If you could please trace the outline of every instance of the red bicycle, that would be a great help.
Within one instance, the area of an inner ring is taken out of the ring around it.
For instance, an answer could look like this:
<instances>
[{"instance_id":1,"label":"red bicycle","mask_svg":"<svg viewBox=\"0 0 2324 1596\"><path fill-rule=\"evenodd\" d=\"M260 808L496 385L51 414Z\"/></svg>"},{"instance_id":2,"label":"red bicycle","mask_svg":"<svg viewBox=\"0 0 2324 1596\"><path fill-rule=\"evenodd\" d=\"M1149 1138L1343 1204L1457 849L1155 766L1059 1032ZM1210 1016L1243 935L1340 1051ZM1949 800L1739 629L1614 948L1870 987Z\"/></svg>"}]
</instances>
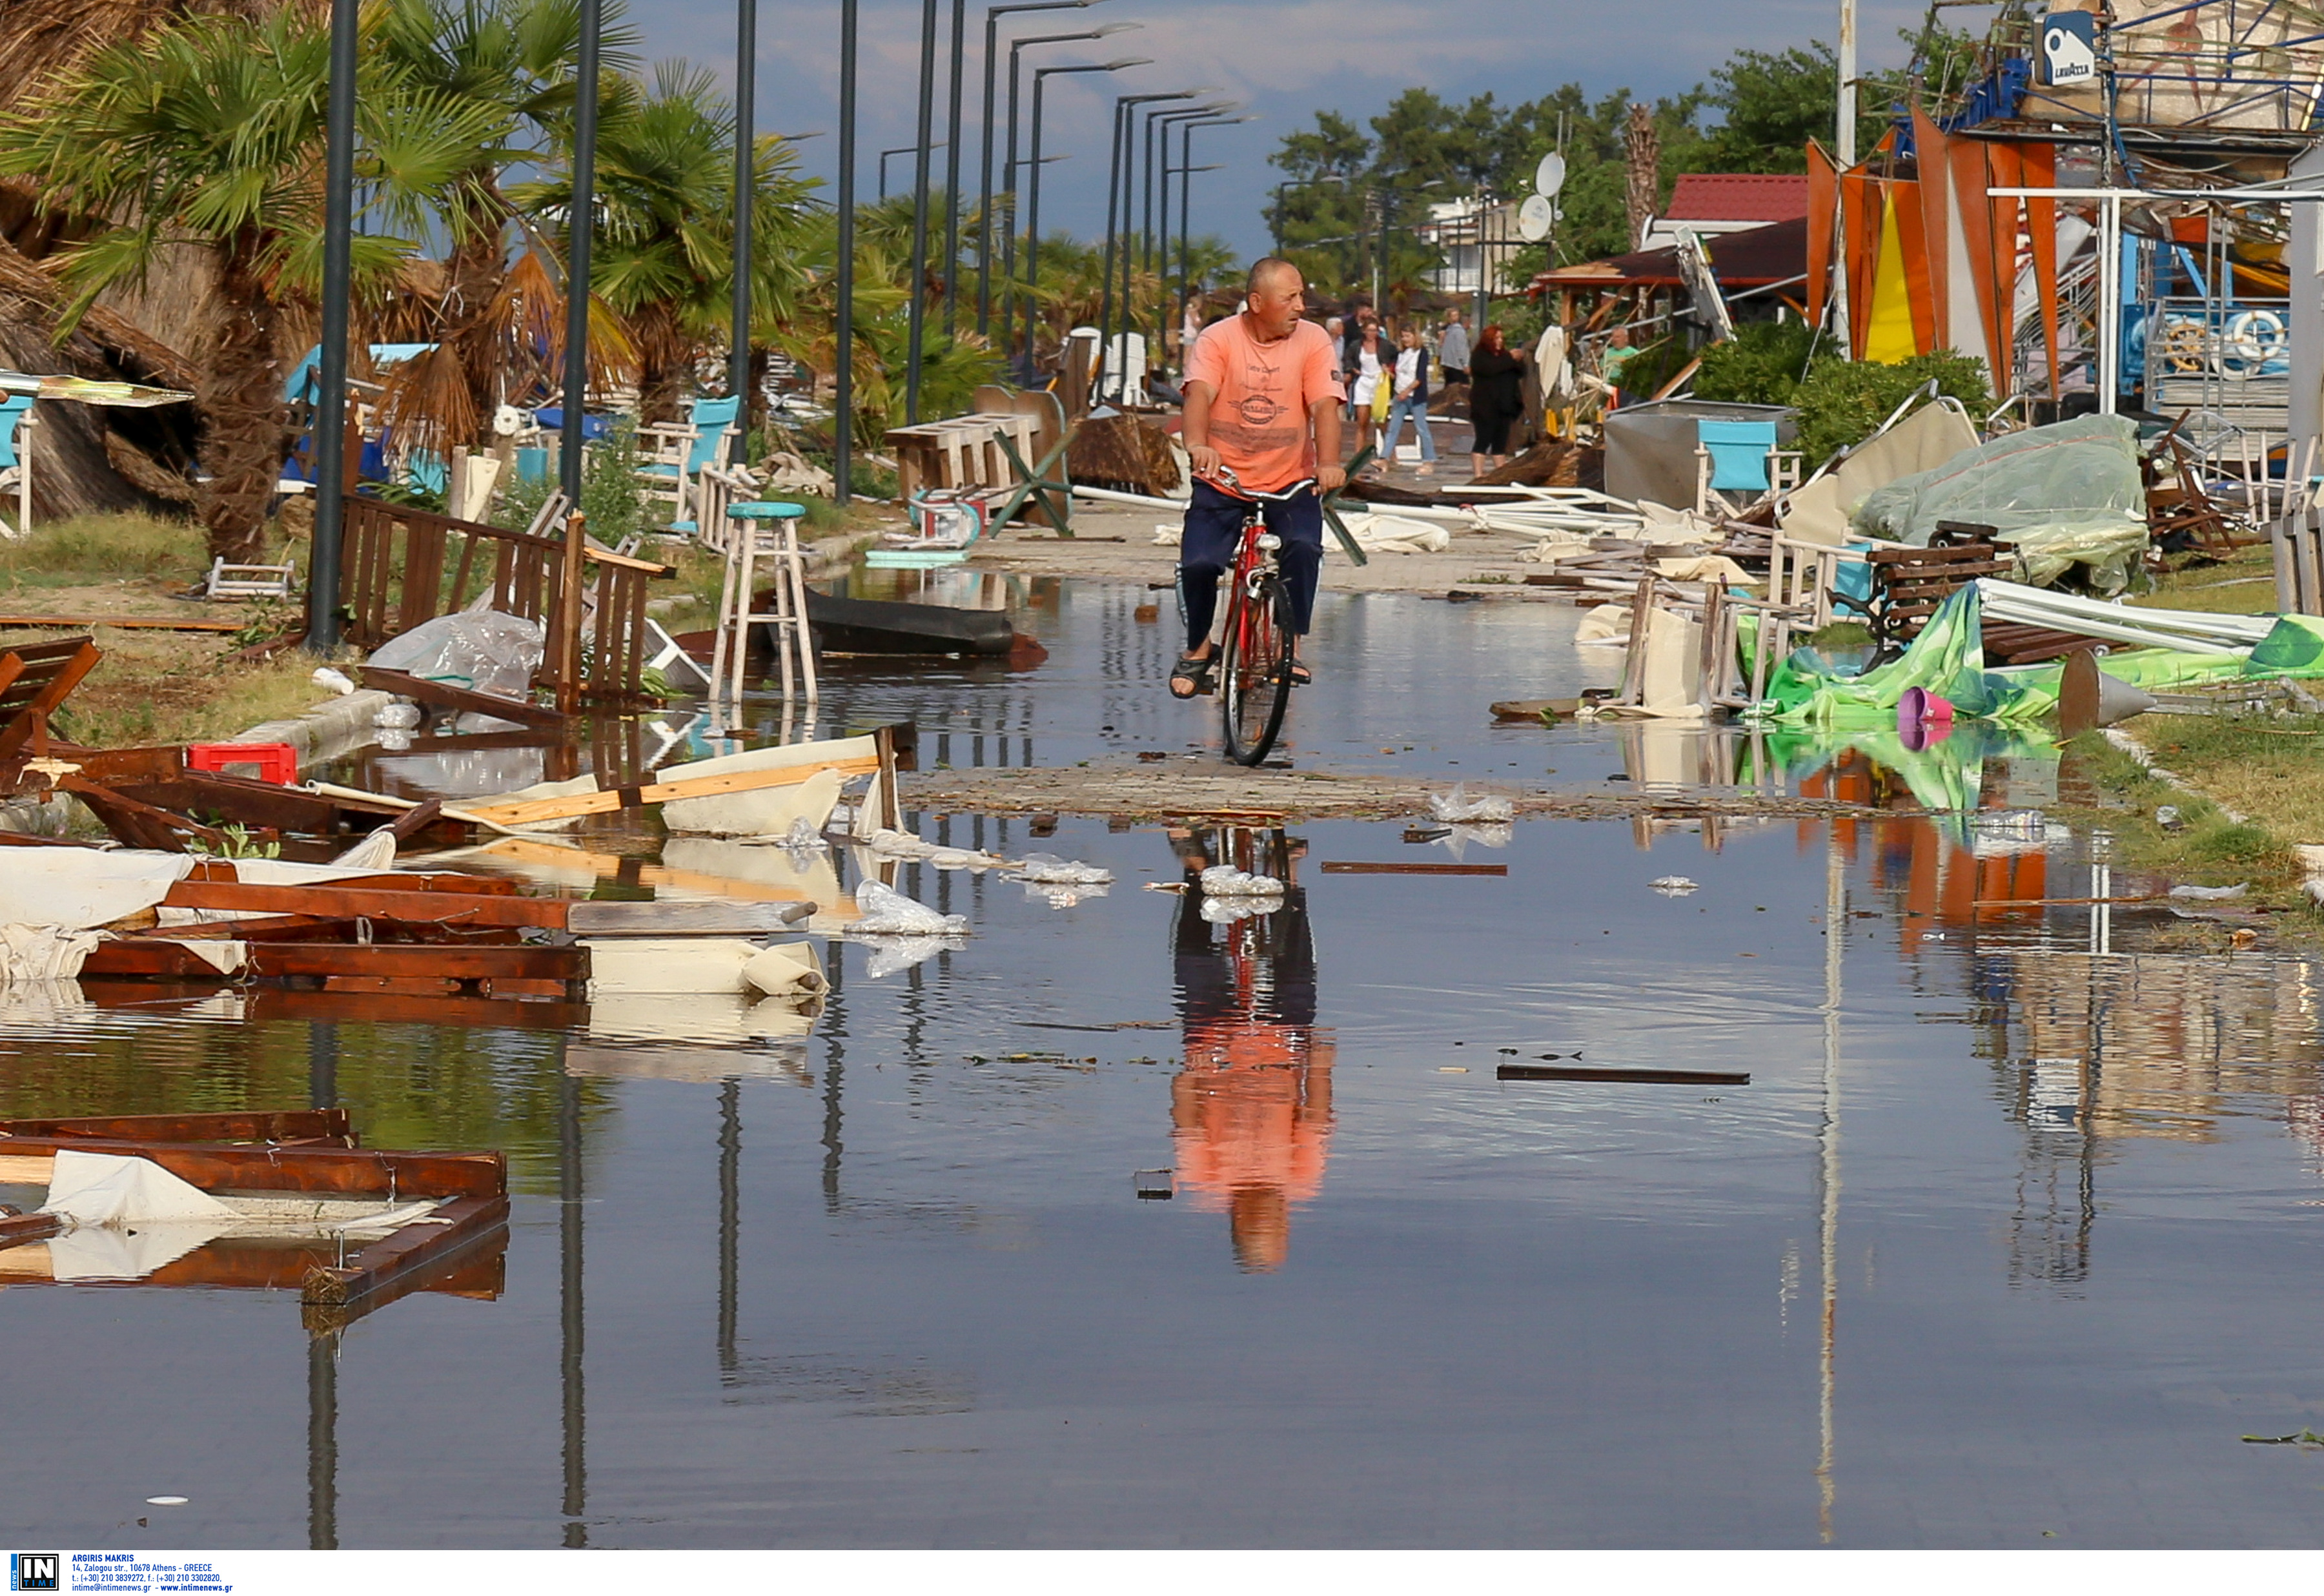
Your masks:
<instances>
[{"instance_id":1,"label":"red bicycle","mask_svg":"<svg viewBox=\"0 0 2324 1596\"><path fill-rule=\"evenodd\" d=\"M1231 471L1222 466L1219 476L1250 503L1233 564L1227 577L1229 588L1223 633L1216 667L1226 751L1230 761L1252 768L1263 762L1280 733L1292 689L1295 641L1289 595L1278 557L1280 539L1266 529L1261 505L1267 502L1285 502L1315 486L1312 477L1274 493L1261 494L1240 489Z\"/></svg>"}]
</instances>

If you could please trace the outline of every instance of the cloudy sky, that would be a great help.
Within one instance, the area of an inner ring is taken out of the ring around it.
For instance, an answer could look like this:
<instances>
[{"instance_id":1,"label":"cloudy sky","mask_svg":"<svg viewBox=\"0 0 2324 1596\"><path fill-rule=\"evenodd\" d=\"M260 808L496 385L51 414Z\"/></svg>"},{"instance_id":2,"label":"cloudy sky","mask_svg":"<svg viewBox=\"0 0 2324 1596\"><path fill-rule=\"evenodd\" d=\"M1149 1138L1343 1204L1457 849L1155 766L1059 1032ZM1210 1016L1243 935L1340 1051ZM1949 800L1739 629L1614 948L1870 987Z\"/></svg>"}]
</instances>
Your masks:
<instances>
[{"instance_id":1,"label":"cloudy sky","mask_svg":"<svg viewBox=\"0 0 2324 1596\"><path fill-rule=\"evenodd\" d=\"M1615 5L1565 0L1464 0L1451 5L1406 0L1104 0L1088 9L1003 17L1003 36L1072 32L1103 22L1136 22L1140 27L1092 45L1056 45L1025 52L1049 64L1146 56L1155 64L1115 76L1069 75L1050 78L1044 141L1071 157L1046 171L1042 223L1093 235L1102 230L1111 94L1219 85L1262 119L1196 134L1196 161L1224 162L1225 170L1195 177L1194 229L1222 234L1244 253L1265 247L1262 206L1275 175L1265 160L1282 136L1326 107L1360 120L1377 115L1401 89L1418 83L1454 99L1489 90L1505 102L1529 99L1572 80L1597 94L1625 87L1648 97L1690 87L1738 47L1775 48L1836 33L1837 0L1627 0ZM839 0L761 0L759 127L786 133L824 132L800 148L807 169L827 180L835 175ZM876 189L875 151L913 139L921 8L917 0L862 0L861 186L867 198ZM736 39L733 8L715 0L632 0L632 14L652 58L683 55L730 75ZM1919 5L1863 0L1860 27L1867 69L1902 60L1896 29L1920 22ZM976 57L987 0L971 0L964 161L973 171L981 93ZM940 0L939 50L947 46L952 0ZM891 161L891 182L908 183L908 156Z\"/></svg>"}]
</instances>

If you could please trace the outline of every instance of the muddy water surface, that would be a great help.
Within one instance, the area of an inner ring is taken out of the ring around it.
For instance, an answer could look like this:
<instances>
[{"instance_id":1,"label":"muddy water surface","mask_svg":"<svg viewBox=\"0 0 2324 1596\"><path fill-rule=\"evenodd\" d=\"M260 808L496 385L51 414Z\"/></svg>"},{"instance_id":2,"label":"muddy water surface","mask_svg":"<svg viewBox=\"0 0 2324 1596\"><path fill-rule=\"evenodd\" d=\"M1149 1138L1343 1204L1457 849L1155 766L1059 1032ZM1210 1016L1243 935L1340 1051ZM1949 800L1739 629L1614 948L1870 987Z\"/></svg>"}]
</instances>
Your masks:
<instances>
[{"instance_id":1,"label":"muddy water surface","mask_svg":"<svg viewBox=\"0 0 2324 1596\"><path fill-rule=\"evenodd\" d=\"M810 1031L754 1038L727 1001L692 1000L522 1029L300 1016L230 993L21 999L0 1019L0 1113L346 1105L373 1145L504 1148L517 1196L500 1289L419 1293L311 1341L292 1293L43 1284L0 1251L0 1324L18 1352L0 1389L27 1453L0 1512L12 1538L97 1545L1950 1545L2316 1544L2324 1454L2244 1442L2324 1423L2311 1285L2324 1261L2324 1103L2315 966L2151 907L1978 908L2090 894L2093 839L2026 818L1692 827L1538 821L1451 842L1506 876L1330 872L1326 863L1452 859L1394 826L1338 823L1245 836L926 816L927 835L1013 854L1041 848L1110 867L1112 890L1062 907L998 878L905 865L895 884L973 923L974 936L914 964L892 949L835 946L835 992ZM1591 671L1562 643L1506 647L1494 627L1572 625L1570 612L1367 599L1333 632L1298 726L1351 757L1395 721L1433 731L1432 770L1639 758L1609 731L1483 730L1481 697L1570 693ZM1148 687L1167 646L1119 592L1056 594L1049 665L1030 675L841 673L834 724L918 715L925 757L1051 763L1202 735ZM1859 752L1792 771L1819 790L1950 792L1989 808L2055 792L2056 772L2018 752L1878 776ZM1232 848L1286 869L1295 887L1271 915L1206 918L1199 896L1146 890ZM1748 1084L1500 1082L1509 1061L1749 1074ZM592 847L650 856L652 840L607 834Z\"/></svg>"}]
</instances>

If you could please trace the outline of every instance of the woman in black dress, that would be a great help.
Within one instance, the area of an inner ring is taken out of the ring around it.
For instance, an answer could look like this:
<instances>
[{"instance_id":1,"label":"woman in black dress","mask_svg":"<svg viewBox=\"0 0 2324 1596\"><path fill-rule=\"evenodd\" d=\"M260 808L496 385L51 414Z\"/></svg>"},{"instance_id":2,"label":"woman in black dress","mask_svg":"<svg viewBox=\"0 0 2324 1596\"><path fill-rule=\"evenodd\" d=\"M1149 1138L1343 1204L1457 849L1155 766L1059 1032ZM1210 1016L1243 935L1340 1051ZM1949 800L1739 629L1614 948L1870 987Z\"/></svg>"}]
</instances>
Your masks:
<instances>
[{"instance_id":1,"label":"woman in black dress","mask_svg":"<svg viewBox=\"0 0 2324 1596\"><path fill-rule=\"evenodd\" d=\"M1523 350L1508 349L1500 326L1491 323L1482 329L1471 361L1471 415L1474 435L1472 445L1472 473L1479 477L1502 464L1508 453L1510 429L1525 414L1521 383L1527 357Z\"/></svg>"}]
</instances>

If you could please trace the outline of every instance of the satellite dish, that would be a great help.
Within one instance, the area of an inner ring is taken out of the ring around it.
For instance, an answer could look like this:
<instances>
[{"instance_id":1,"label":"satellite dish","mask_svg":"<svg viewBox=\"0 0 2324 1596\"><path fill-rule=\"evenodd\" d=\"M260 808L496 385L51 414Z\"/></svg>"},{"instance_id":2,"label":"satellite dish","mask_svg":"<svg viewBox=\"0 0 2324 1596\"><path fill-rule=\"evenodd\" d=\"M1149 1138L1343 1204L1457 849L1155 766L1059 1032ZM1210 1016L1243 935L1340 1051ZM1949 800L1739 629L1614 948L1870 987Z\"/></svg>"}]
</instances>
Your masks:
<instances>
[{"instance_id":1,"label":"satellite dish","mask_svg":"<svg viewBox=\"0 0 2324 1596\"><path fill-rule=\"evenodd\" d=\"M1548 237L1554 217L1554 210L1549 199L1538 194L1526 198L1518 210L1518 230L1522 238L1530 243L1539 242Z\"/></svg>"},{"instance_id":2,"label":"satellite dish","mask_svg":"<svg viewBox=\"0 0 2324 1596\"><path fill-rule=\"evenodd\" d=\"M1561 189L1566 175L1566 164L1563 156L1554 151L1543 157L1536 169L1536 188L1540 196L1554 198Z\"/></svg>"}]
</instances>

